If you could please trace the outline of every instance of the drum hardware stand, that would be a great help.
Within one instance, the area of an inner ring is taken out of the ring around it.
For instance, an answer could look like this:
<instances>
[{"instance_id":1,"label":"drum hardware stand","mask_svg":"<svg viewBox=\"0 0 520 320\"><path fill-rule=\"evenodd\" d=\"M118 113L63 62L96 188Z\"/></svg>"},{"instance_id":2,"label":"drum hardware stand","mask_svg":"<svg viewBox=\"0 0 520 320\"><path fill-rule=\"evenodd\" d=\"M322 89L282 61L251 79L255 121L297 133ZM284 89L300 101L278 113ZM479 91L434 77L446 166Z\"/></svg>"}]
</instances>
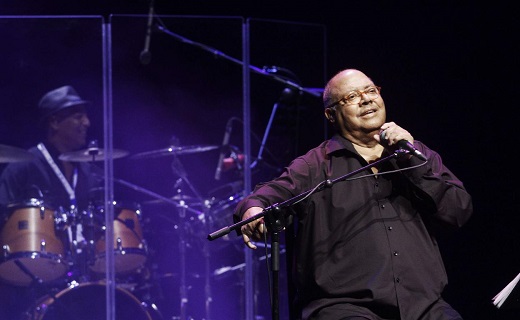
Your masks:
<instances>
[{"instance_id":1,"label":"drum hardware stand","mask_svg":"<svg viewBox=\"0 0 520 320\"><path fill-rule=\"evenodd\" d=\"M84 231L87 227L87 231L85 232L86 238L85 238L87 245L86 261L87 267L94 266L96 257L95 248L95 230L94 232L95 224L95 218L94 214L95 206L93 203L89 204L87 212L83 215L86 216L86 223L82 227Z\"/></svg>"},{"instance_id":2,"label":"drum hardware stand","mask_svg":"<svg viewBox=\"0 0 520 320\"><path fill-rule=\"evenodd\" d=\"M79 268L78 272L81 279L77 279L80 281L87 281L89 280L84 278L87 277L88 279L88 269L84 262L80 263L80 253L85 254L78 244L77 234L78 230L78 211L76 206L72 205L71 204L69 213L70 229L71 233L70 238L70 248L73 265L75 265ZM87 251L89 251L88 244L87 242Z\"/></svg>"},{"instance_id":3,"label":"drum hardware stand","mask_svg":"<svg viewBox=\"0 0 520 320\"><path fill-rule=\"evenodd\" d=\"M17 259L14 262L19 269L24 273L29 276L32 280L31 285L31 287L37 287L42 285L43 283L42 279L41 279L36 276L31 272L27 269L23 263Z\"/></svg>"},{"instance_id":4,"label":"drum hardware stand","mask_svg":"<svg viewBox=\"0 0 520 320\"><path fill-rule=\"evenodd\" d=\"M115 178L113 176L112 180L118 183L131 189L142 193L150 196L156 199L164 201L164 202L172 205L176 208L180 208L181 214L180 212L178 216L185 215L188 211L195 214L199 217L203 216L206 213L191 208L184 203L184 201L179 202L167 197L165 197L154 192L121 179ZM183 273L184 273L181 277L181 281L184 281L184 285L181 285L181 310L183 310L183 318L179 318L179 320L187 320L185 313L185 308L187 305L187 292L185 282L185 269L184 269ZM186 226L182 220L183 224L180 230L182 234L181 239L182 245L180 243L181 259L185 259L185 247L186 243L184 239L184 229ZM184 173L182 180L190 185L185 174ZM185 261L183 262L180 268L185 268ZM212 301L211 297L207 297L205 301ZM208 290L205 294L209 294ZM185 297L183 301L183 297ZM179 187L180 185L176 186Z\"/></svg>"},{"instance_id":5,"label":"drum hardware stand","mask_svg":"<svg viewBox=\"0 0 520 320\"><path fill-rule=\"evenodd\" d=\"M37 290L43 288L43 281L28 270L22 262L17 259L14 262L20 270L29 276L32 280L30 285L32 298L33 301L37 301L37 294L38 294ZM53 293L54 289L44 291L53 299L54 303L55 302L70 314L71 317L68 319L73 319L74 315L72 311L68 306L64 304L59 300L54 292ZM40 306L35 306L36 309ZM27 314L24 315L27 316ZM38 310L33 310L36 311ZM32 315L35 316L37 315Z\"/></svg>"}]
</instances>

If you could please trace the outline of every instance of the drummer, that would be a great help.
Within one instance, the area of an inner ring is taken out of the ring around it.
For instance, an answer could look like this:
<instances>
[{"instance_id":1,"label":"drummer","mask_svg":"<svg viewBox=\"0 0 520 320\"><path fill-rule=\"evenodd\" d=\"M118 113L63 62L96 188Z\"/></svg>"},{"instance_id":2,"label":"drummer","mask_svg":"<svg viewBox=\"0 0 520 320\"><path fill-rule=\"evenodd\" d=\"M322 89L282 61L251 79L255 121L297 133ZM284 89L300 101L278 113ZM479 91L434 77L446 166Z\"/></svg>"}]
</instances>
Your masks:
<instances>
[{"instance_id":1,"label":"drummer","mask_svg":"<svg viewBox=\"0 0 520 320\"><path fill-rule=\"evenodd\" d=\"M31 162L20 162L10 163L4 170L0 178L0 205L5 206L22 202L32 198L44 200L46 204L56 208L61 207L68 211L72 204L81 207L87 204L89 191L100 183L98 176L92 176L91 171L96 169L88 163L80 162L74 163L58 160L59 155L69 152L76 151L86 146L87 132L90 126L90 120L87 114L88 101L83 100L72 86L67 85L53 90L45 94L41 99L38 105L40 123L43 127L44 140L29 150L36 158Z\"/></svg>"},{"instance_id":2,"label":"drummer","mask_svg":"<svg viewBox=\"0 0 520 320\"><path fill-rule=\"evenodd\" d=\"M30 161L15 161L7 165L0 176L0 204L3 214L0 227L2 227L8 217L9 211L8 207L25 202L29 199L38 199L47 207L51 207L57 211L71 212L86 207L90 199L90 190L95 190L97 186L103 185L101 179L102 171L89 162L69 162L60 160L59 156L65 153L76 151L86 147L87 133L91 123L86 111L90 103L79 96L75 89L68 84L50 91L43 95L38 105L39 121L43 128L43 141L28 150L35 158Z\"/></svg>"}]
</instances>

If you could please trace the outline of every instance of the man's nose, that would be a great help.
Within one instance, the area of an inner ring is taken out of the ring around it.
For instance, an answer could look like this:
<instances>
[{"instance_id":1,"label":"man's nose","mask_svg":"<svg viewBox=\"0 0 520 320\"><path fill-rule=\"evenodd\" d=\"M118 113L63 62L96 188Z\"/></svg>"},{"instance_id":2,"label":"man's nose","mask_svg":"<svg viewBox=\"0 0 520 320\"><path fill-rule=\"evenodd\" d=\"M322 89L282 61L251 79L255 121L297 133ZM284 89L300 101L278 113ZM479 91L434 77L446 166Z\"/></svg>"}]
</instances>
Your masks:
<instances>
[{"instance_id":1,"label":"man's nose","mask_svg":"<svg viewBox=\"0 0 520 320\"><path fill-rule=\"evenodd\" d=\"M82 118L82 124L85 126L90 127L91 124L90 121L89 117L86 115L85 114Z\"/></svg>"}]
</instances>

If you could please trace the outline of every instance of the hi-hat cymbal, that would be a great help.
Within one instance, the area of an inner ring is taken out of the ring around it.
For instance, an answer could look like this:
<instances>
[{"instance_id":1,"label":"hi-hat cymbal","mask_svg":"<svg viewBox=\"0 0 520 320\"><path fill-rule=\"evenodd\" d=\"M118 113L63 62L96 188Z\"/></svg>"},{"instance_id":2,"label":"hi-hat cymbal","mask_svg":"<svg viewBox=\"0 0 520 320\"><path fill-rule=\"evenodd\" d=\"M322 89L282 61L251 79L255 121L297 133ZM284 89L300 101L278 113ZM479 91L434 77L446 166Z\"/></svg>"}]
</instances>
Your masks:
<instances>
[{"instance_id":1,"label":"hi-hat cymbal","mask_svg":"<svg viewBox=\"0 0 520 320\"><path fill-rule=\"evenodd\" d=\"M0 163L20 162L33 160L34 159L34 155L27 151L26 150L15 147L0 144Z\"/></svg>"},{"instance_id":2,"label":"hi-hat cymbal","mask_svg":"<svg viewBox=\"0 0 520 320\"><path fill-rule=\"evenodd\" d=\"M218 146L212 145L194 145L190 146L171 146L167 148L140 153L132 156L131 159L140 159L161 157L165 156L180 155L196 153L208 151L213 150L218 148Z\"/></svg>"},{"instance_id":3,"label":"hi-hat cymbal","mask_svg":"<svg viewBox=\"0 0 520 320\"><path fill-rule=\"evenodd\" d=\"M59 159L64 161L77 162L104 161L108 155L103 149L95 148L90 148L86 149L72 152L64 153L59 156ZM124 157L129 154L127 151L116 149L112 149L112 159L116 159Z\"/></svg>"}]
</instances>

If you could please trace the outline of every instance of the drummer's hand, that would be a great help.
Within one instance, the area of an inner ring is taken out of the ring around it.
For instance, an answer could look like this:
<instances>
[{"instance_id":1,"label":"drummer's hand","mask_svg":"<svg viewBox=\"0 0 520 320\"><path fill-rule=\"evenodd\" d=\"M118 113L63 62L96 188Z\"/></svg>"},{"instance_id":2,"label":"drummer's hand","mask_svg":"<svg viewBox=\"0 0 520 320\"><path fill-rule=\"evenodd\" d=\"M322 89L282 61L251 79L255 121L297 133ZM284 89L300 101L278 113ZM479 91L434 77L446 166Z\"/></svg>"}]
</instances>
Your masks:
<instances>
[{"instance_id":1,"label":"drummer's hand","mask_svg":"<svg viewBox=\"0 0 520 320\"><path fill-rule=\"evenodd\" d=\"M264 233L267 231L265 225L263 217L262 217L242 226L241 230L243 237L244 243L251 249L257 249L257 247L253 244L252 240L261 240ZM258 207L251 207L243 214L242 221L248 219L262 212L264 208Z\"/></svg>"}]
</instances>

